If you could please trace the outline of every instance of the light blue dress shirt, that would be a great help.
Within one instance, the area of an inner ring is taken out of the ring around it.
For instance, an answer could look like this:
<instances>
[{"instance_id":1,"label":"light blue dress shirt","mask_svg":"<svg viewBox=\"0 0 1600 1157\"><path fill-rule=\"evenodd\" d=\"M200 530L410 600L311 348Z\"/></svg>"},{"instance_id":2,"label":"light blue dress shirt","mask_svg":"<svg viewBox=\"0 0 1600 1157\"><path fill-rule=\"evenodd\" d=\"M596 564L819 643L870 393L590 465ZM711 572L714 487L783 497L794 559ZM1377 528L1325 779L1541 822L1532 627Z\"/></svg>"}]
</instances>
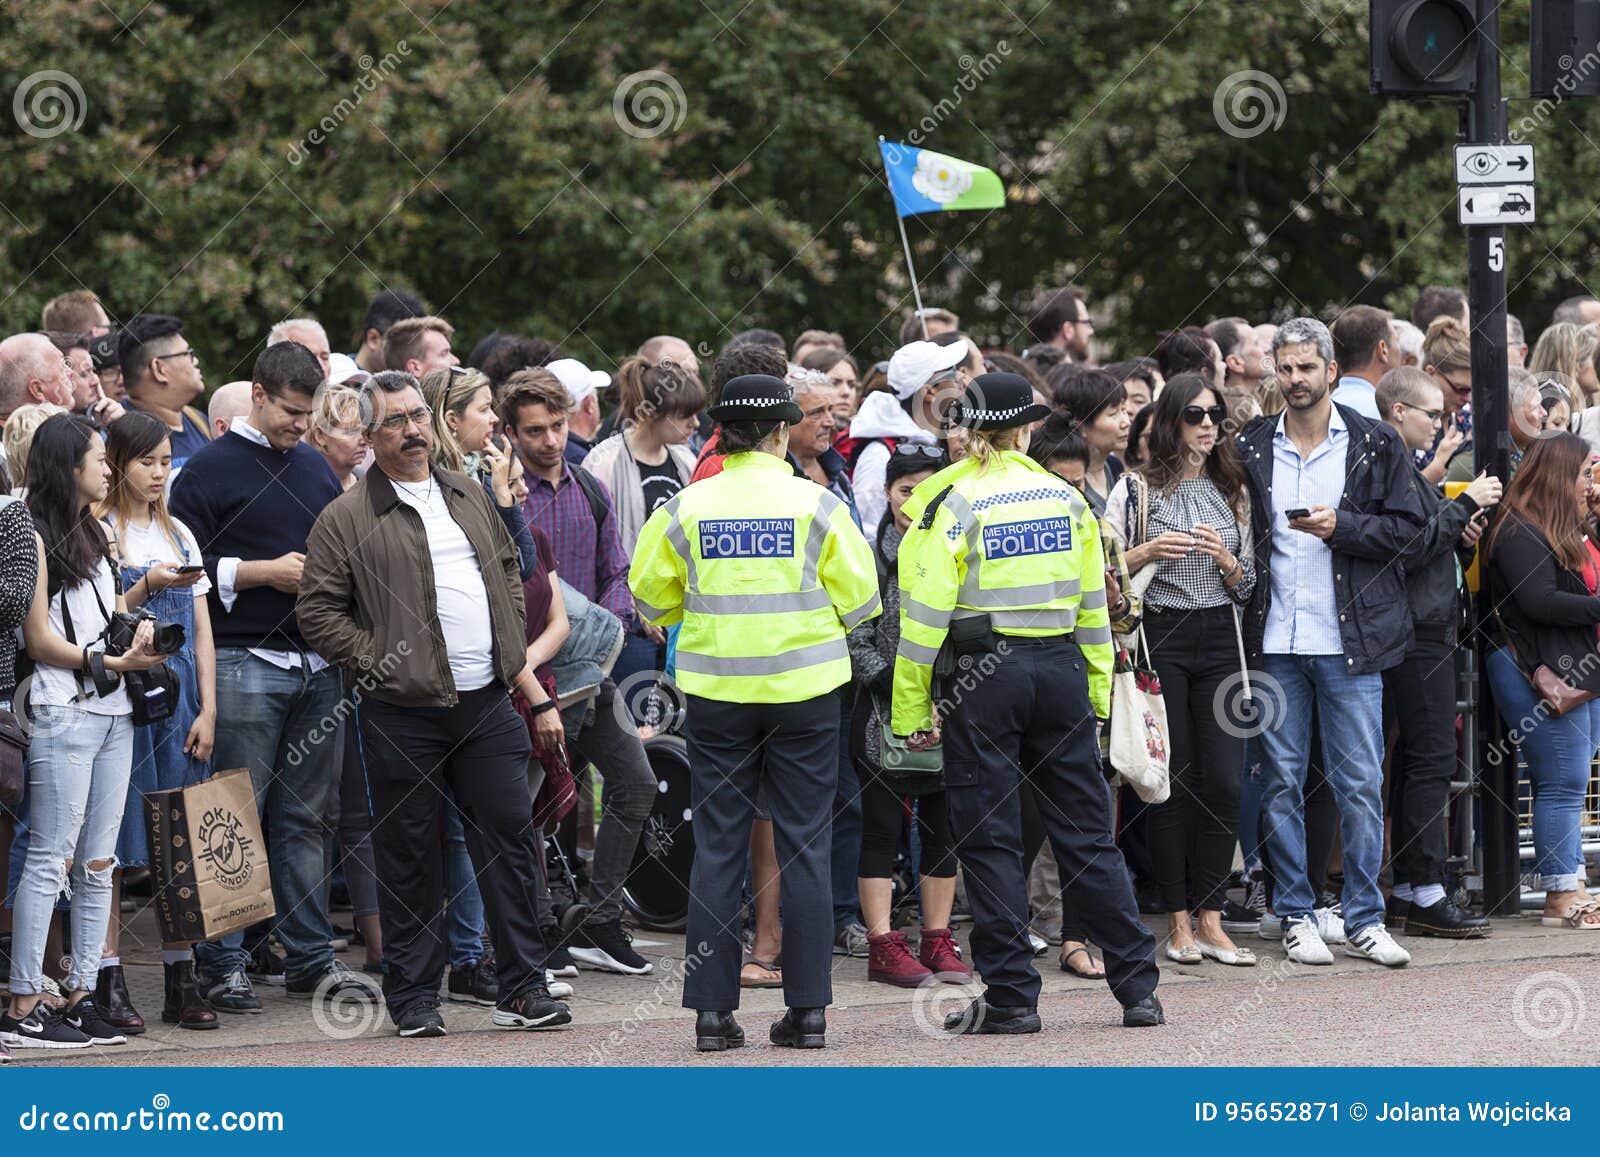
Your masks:
<instances>
[{"instance_id":1,"label":"light blue dress shirt","mask_svg":"<svg viewBox=\"0 0 1600 1157\"><path fill-rule=\"evenodd\" d=\"M1331 407L1328 437L1303 461L1287 432L1281 415L1273 440L1271 567L1271 600L1265 625L1263 652L1268 654L1337 655L1344 652L1339 623L1331 549L1324 539L1289 527L1286 511L1321 504L1337 509L1343 495L1349 434L1337 406Z\"/></svg>"},{"instance_id":2,"label":"light blue dress shirt","mask_svg":"<svg viewBox=\"0 0 1600 1157\"><path fill-rule=\"evenodd\" d=\"M1363 378L1351 375L1345 375L1340 378L1331 398L1336 403L1344 405L1375 421L1380 420L1375 397L1375 386Z\"/></svg>"}]
</instances>

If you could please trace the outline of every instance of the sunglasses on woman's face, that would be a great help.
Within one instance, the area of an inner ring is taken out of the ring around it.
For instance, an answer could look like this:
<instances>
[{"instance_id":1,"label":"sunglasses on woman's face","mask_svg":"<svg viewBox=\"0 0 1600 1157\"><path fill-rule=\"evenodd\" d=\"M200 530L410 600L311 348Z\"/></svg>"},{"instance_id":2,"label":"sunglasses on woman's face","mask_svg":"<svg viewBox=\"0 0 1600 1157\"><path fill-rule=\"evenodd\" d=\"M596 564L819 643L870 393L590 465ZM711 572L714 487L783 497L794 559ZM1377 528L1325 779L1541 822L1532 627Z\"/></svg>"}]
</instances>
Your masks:
<instances>
[{"instance_id":1,"label":"sunglasses on woman's face","mask_svg":"<svg viewBox=\"0 0 1600 1157\"><path fill-rule=\"evenodd\" d=\"M1201 426L1208 417L1213 424L1220 427L1226 417L1226 407L1219 404L1208 407L1202 407L1195 405L1185 406L1182 411L1182 418L1185 424L1192 426Z\"/></svg>"}]
</instances>

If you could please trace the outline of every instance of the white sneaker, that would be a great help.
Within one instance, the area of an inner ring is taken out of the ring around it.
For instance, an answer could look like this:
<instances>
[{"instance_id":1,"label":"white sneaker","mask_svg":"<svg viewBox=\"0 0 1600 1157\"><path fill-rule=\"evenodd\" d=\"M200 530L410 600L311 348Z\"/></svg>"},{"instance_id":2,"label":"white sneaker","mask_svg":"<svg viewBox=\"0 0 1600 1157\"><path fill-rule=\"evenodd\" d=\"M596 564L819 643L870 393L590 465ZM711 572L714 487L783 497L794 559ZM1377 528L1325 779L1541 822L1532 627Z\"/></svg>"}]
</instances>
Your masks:
<instances>
[{"instance_id":1,"label":"white sneaker","mask_svg":"<svg viewBox=\"0 0 1600 1157\"><path fill-rule=\"evenodd\" d=\"M1337 903L1330 907L1316 909L1314 914L1319 934L1325 944L1344 944L1347 939L1346 931L1342 916L1342 907Z\"/></svg>"},{"instance_id":2,"label":"white sneaker","mask_svg":"<svg viewBox=\"0 0 1600 1157\"><path fill-rule=\"evenodd\" d=\"M1409 952L1397 944L1382 923L1375 923L1357 932L1345 946L1345 953L1352 957L1367 959L1391 968L1405 967L1411 960Z\"/></svg>"},{"instance_id":3,"label":"white sneaker","mask_svg":"<svg viewBox=\"0 0 1600 1157\"><path fill-rule=\"evenodd\" d=\"M1266 911L1261 918L1258 931L1259 937L1265 940L1284 940L1284 927L1282 919L1274 913Z\"/></svg>"},{"instance_id":4,"label":"white sneaker","mask_svg":"<svg viewBox=\"0 0 1600 1157\"><path fill-rule=\"evenodd\" d=\"M1309 917L1301 917L1284 923L1284 940L1289 960L1307 965L1331 965L1334 958L1319 933L1315 919Z\"/></svg>"},{"instance_id":5,"label":"white sneaker","mask_svg":"<svg viewBox=\"0 0 1600 1157\"><path fill-rule=\"evenodd\" d=\"M547 985L551 998L557 1000L562 1000L572 995L574 990L571 984L557 980L547 980Z\"/></svg>"}]
</instances>

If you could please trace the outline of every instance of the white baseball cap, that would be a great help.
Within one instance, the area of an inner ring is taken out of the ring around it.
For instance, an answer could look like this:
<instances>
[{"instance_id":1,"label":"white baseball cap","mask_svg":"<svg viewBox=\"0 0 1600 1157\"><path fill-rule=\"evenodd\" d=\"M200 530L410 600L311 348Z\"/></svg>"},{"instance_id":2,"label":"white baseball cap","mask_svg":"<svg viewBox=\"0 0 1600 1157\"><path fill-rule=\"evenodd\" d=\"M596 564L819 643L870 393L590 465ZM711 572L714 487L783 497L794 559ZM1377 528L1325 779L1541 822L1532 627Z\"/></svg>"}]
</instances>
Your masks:
<instances>
[{"instance_id":1,"label":"white baseball cap","mask_svg":"<svg viewBox=\"0 0 1600 1157\"><path fill-rule=\"evenodd\" d=\"M329 382L336 384L346 384L354 381L363 381L371 375L364 371L352 357L342 353L334 352L329 354Z\"/></svg>"},{"instance_id":2,"label":"white baseball cap","mask_svg":"<svg viewBox=\"0 0 1600 1157\"><path fill-rule=\"evenodd\" d=\"M887 372L888 385L899 400L906 401L936 374L956 367L968 359L972 349L969 341L963 339L946 345L941 345L931 341L915 341L899 348L890 359Z\"/></svg>"},{"instance_id":3,"label":"white baseball cap","mask_svg":"<svg viewBox=\"0 0 1600 1157\"><path fill-rule=\"evenodd\" d=\"M611 383L610 373L590 369L578 360L565 357L548 363L545 368L555 375L566 389L575 407L580 405L588 398Z\"/></svg>"}]
</instances>

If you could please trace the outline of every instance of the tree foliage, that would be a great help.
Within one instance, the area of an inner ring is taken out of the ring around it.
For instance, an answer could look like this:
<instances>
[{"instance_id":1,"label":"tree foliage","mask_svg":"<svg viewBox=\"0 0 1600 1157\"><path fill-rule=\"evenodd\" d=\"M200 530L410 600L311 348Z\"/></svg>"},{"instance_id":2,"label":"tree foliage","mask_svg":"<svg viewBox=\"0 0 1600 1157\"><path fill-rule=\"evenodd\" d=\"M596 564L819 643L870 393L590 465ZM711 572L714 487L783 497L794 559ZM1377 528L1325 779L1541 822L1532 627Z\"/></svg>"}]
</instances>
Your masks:
<instances>
[{"instance_id":1,"label":"tree foliage","mask_svg":"<svg viewBox=\"0 0 1600 1157\"><path fill-rule=\"evenodd\" d=\"M1038 288L1072 278L1091 288L1106 339L1123 354L1148 350L1157 329L1236 312L1258 319L1373 300L1403 308L1424 282L1464 284L1465 239L1453 211L1454 104L1383 102L1366 94L1366 7L1329 0L1050 2L1046 0L642 0L562 0L533 6L504 0L251 0L30 0L0 13L0 93L37 98L46 69L66 74L81 91L81 125L48 136L28 132L15 115L0 140L0 292L8 331L34 326L43 301L80 284L97 290L121 317L148 308L186 316L212 385L245 374L273 319L314 312L345 349L369 295L383 286L414 286L471 340L494 328L537 334L606 366L654 332L678 332L709 352L746 325L841 329L867 360L887 354L909 302L909 284L874 145L880 132L997 168L1012 191L1007 209L908 220L925 299L954 308L983 340L1021 344L1024 304ZM1579 290L1592 264L1600 124L1586 103L1549 108L1529 137L1539 149L1540 222L1509 237L1511 304L1537 329L1555 300ZM1225 132L1215 111L1219 86L1246 69L1268 74L1283 92L1281 123L1249 136ZM1508 92L1524 84L1526 10L1506 27Z\"/></svg>"}]
</instances>

